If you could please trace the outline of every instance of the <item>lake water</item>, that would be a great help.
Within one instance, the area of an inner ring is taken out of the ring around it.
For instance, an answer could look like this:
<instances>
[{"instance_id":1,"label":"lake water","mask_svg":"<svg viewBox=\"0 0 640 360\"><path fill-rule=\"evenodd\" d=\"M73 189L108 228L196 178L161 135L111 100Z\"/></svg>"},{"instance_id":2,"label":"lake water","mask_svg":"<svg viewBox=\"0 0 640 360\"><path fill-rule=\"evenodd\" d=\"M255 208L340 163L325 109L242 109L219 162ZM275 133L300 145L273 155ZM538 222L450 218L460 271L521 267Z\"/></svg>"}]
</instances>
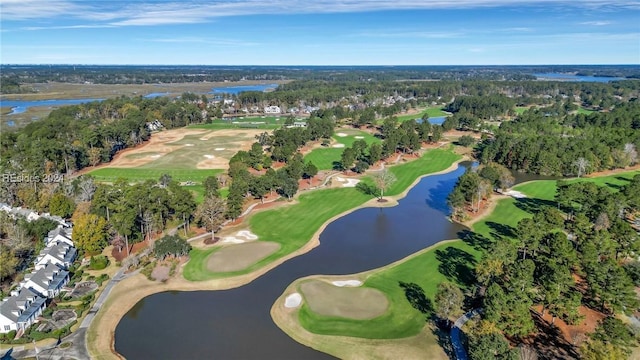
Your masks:
<instances>
[{"instance_id":1,"label":"lake water","mask_svg":"<svg viewBox=\"0 0 640 360\"><path fill-rule=\"evenodd\" d=\"M36 100L32 101L18 100L0 100L0 107L11 107L13 111L7 115L17 114L25 112L28 108L33 107L46 107L55 108L68 105L74 105L96 101L101 101L105 99L64 99L60 100Z\"/></svg>"},{"instance_id":2,"label":"lake water","mask_svg":"<svg viewBox=\"0 0 640 360\"><path fill-rule=\"evenodd\" d=\"M429 117L428 120L430 124L437 125L442 125L442 123L446 120L446 116L441 116L443 117ZM416 123L422 123L423 120L420 118L418 118L414 120L416 120Z\"/></svg>"},{"instance_id":3,"label":"lake water","mask_svg":"<svg viewBox=\"0 0 640 360\"><path fill-rule=\"evenodd\" d=\"M561 73L536 73L532 74L540 80L555 80L562 81L585 82L608 82L616 80L624 80L624 78L616 77L603 77L587 76L583 76Z\"/></svg>"},{"instance_id":4,"label":"lake water","mask_svg":"<svg viewBox=\"0 0 640 360\"><path fill-rule=\"evenodd\" d=\"M152 93L149 94L145 95L144 94L144 98L154 98L164 96L166 96L170 93L166 92L156 92Z\"/></svg>"},{"instance_id":5,"label":"lake water","mask_svg":"<svg viewBox=\"0 0 640 360\"><path fill-rule=\"evenodd\" d=\"M213 88L209 94L231 94L236 95L244 91L265 91L277 88L279 84L255 84L257 85L252 85L234 86Z\"/></svg>"},{"instance_id":6,"label":"lake water","mask_svg":"<svg viewBox=\"0 0 640 360\"><path fill-rule=\"evenodd\" d=\"M128 359L309 359L329 359L333 357L302 345L291 339L274 324L270 316L270 308L288 285L298 278L314 274L351 274L384 266L443 240L455 238L464 227L447 219L449 212L446 199L458 178L471 163L466 163L450 173L423 178L395 208L366 208L355 211L330 223L320 236L320 246L305 254L289 260L247 285L234 289L221 291L169 292L155 294L143 299L122 318L115 331L115 349Z\"/></svg>"}]
</instances>

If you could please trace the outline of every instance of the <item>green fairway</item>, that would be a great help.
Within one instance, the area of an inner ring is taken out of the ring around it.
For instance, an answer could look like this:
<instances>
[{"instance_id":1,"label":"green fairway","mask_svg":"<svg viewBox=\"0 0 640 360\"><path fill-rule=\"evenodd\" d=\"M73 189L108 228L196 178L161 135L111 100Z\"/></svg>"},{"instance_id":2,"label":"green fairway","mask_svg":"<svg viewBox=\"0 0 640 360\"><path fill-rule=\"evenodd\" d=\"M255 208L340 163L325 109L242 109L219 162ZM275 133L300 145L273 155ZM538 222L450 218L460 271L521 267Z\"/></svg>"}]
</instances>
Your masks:
<instances>
[{"instance_id":1,"label":"green fairway","mask_svg":"<svg viewBox=\"0 0 640 360\"><path fill-rule=\"evenodd\" d=\"M167 174L171 176L173 180L181 182L191 181L196 182L202 182L207 176L214 176L223 172L221 169L159 169L137 168L102 168L89 172L90 175L100 182L115 182L117 179L122 178L132 182L136 182L148 180L158 180L163 174Z\"/></svg>"},{"instance_id":2,"label":"green fairway","mask_svg":"<svg viewBox=\"0 0 640 360\"><path fill-rule=\"evenodd\" d=\"M381 291L388 297L389 307L385 314L370 320L362 321L339 317L331 317L319 315L311 311L305 303L299 311L299 320L302 326L313 333L331 335L339 335L377 339L383 339L402 338L418 334L424 326L427 316L416 309L407 301L407 294L400 283L416 284L418 292L423 291L425 296L432 301L438 284L444 280L455 281L455 279L449 278L442 273L441 269L447 266L448 257L464 255L465 258L474 259L478 257L478 252L462 241L442 244L414 255L407 260L394 266L377 270L366 280L363 286L373 288ZM470 272L475 260L471 260L470 264L454 263L465 268Z\"/></svg>"},{"instance_id":3,"label":"green fairway","mask_svg":"<svg viewBox=\"0 0 640 360\"><path fill-rule=\"evenodd\" d=\"M440 149L434 149L428 151L420 158L405 164L389 167L390 171L395 174L397 179L384 194L390 196L400 194L412 184L419 177L423 175L441 171L449 167L454 162L462 157L452 152L452 151Z\"/></svg>"},{"instance_id":4,"label":"green fairway","mask_svg":"<svg viewBox=\"0 0 640 360\"><path fill-rule=\"evenodd\" d=\"M401 115L397 116L398 121L400 122L404 122L409 120L422 118L422 117L426 112L430 118L437 117L442 117L450 115L439 108L428 108L416 114L410 115Z\"/></svg>"},{"instance_id":5,"label":"green fairway","mask_svg":"<svg viewBox=\"0 0 640 360\"><path fill-rule=\"evenodd\" d=\"M194 199L198 205L199 204L204 200L204 186L201 184L195 184L197 185L193 185L185 186L185 189L189 190L194 196ZM229 190L226 186L225 188L221 188L219 191L221 199L222 198L227 198L229 193Z\"/></svg>"},{"instance_id":6,"label":"green fairway","mask_svg":"<svg viewBox=\"0 0 640 360\"><path fill-rule=\"evenodd\" d=\"M242 271L225 273L213 273L207 270L206 264L207 256L215 251L216 247L204 250L193 249L190 254L190 260L184 268L184 276L187 280L196 281L238 275L250 272L298 249L308 242L321 225L334 216L360 205L367 201L370 197L353 188L338 188L315 191L300 195L298 203L293 205L267 211L259 212L252 216L249 222L251 230L262 240L276 242L281 245L280 250Z\"/></svg>"},{"instance_id":7,"label":"green fairway","mask_svg":"<svg viewBox=\"0 0 640 360\"><path fill-rule=\"evenodd\" d=\"M298 319L304 328L314 333L328 335L338 335L377 339L401 338L415 335L423 328L426 316L411 306L400 283L415 283L419 292L423 291L425 296L432 301L438 284L443 281L451 281L464 287L468 285L474 264L479 260L482 254L479 245L468 239L442 244L411 256L404 261L393 266L372 271L363 285L382 291L388 298L390 305L385 314L372 320L362 321L339 317L323 316L313 312L304 303L298 314ZM484 238L490 241L509 236L504 232L509 228L513 229L522 218L534 216L531 212L526 211L517 205L519 200L512 198L507 198L499 201L493 212L472 227L476 238ZM552 200L556 190L556 181L533 181L514 187L529 197L544 200ZM599 185L606 185L614 188L625 183L640 171L634 171L605 177L576 179L570 181L591 181Z\"/></svg>"},{"instance_id":8,"label":"green fairway","mask_svg":"<svg viewBox=\"0 0 640 360\"><path fill-rule=\"evenodd\" d=\"M273 129L281 127L285 122L287 115L283 114L282 116L269 116L247 117L242 117L219 119L213 120L212 123L187 126L189 128L214 130L217 129L251 128L256 129ZM298 121L306 121L306 119L295 120Z\"/></svg>"},{"instance_id":9,"label":"green fairway","mask_svg":"<svg viewBox=\"0 0 640 360\"><path fill-rule=\"evenodd\" d=\"M206 259L216 248L211 248L203 250L194 248L191 252L191 259L184 268L184 276L187 280L196 281L239 275L247 273L257 269L300 248L310 240L315 232L327 221L337 215L362 204L372 197L354 188L336 188L314 191L300 195L297 204L257 213L250 218L249 223L251 231L257 235L260 240L278 242L281 246L279 250L262 260L242 271L225 273L211 273L206 266ZM448 157L445 150L431 150L421 159L405 164L398 165L393 168L400 168L398 173L402 176L414 176L411 181L402 181L406 188L398 189L398 193L402 192L420 175L445 169L460 157L452 153ZM411 165L419 161L419 166ZM421 169L422 173L416 173L417 169ZM401 170L406 167L411 170ZM443 159L448 159L448 163Z\"/></svg>"},{"instance_id":10,"label":"green fairway","mask_svg":"<svg viewBox=\"0 0 640 360\"><path fill-rule=\"evenodd\" d=\"M319 148L315 149L305 156L304 161L307 162L311 161L320 170L330 170L334 168L334 164L340 161L344 148L327 147L325 148ZM381 140L366 132L353 129L340 129L332 138L340 144L342 144L346 147L351 147L354 141L361 139L355 137L361 137L368 144L376 142L380 144ZM336 134L345 134L348 136L339 136Z\"/></svg>"},{"instance_id":11,"label":"green fairway","mask_svg":"<svg viewBox=\"0 0 640 360\"><path fill-rule=\"evenodd\" d=\"M523 106L516 106L515 109L514 109L517 115L521 115L522 114L529 109L529 107Z\"/></svg>"},{"instance_id":12,"label":"green fairway","mask_svg":"<svg viewBox=\"0 0 640 360\"><path fill-rule=\"evenodd\" d=\"M596 111L592 110L591 110L581 107L579 107L577 111L578 114L583 114L587 115L592 113Z\"/></svg>"}]
</instances>

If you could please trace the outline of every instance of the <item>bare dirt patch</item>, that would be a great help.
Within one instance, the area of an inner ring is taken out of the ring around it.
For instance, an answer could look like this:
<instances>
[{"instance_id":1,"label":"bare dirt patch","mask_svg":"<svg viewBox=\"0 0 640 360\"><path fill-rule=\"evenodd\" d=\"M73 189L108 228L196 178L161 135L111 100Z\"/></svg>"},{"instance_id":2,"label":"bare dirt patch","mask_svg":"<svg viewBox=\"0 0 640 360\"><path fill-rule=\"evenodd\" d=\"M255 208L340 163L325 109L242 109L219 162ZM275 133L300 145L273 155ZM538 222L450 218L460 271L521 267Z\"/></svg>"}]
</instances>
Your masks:
<instances>
[{"instance_id":1,"label":"bare dirt patch","mask_svg":"<svg viewBox=\"0 0 640 360\"><path fill-rule=\"evenodd\" d=\"M170 267L165 265L157 265L153 270L150 277L157 281L166 281L169 277L170 271Z\"/></svg>"},{"instance_id":2,"label":"bare dirt patch","mask_svg":"<svg viewBox=\"0 0 640 360\"><path fill-rule=\"evenodd\" d=\"M208 270L215 272L229 272L242 270L257 262L278 250L280 248L280 244L273 242L256 241L252 242L234 245L226 247L210 255L207 264Z\"/></svg>"},{"instance_id":3,"label":"bare dirt patch","mask_svg":"<svg viewBox=\"0 0 640 360\"><path fill-rule=\"evenodd\" d=\"M97 283L93 281L88 281L84 282L78 283L70 294L71 299L76 299L81 297L97 289L98 287Z\"/></svg>"},{"instance_id":4,"label":"bare dirt patch","mask_svg":"<svg viewBox=\"0 0 640 360\"><path fill-rule=\"evenodd\" d=\"M318 280L311 280L301 284L300 289L306 302L313 311L319 314L329 316L335 316L360 320L364 320L371 319L384 314L388 306L388 301L385 295L377 289L354 287L340 287Z\"/></svg>"}]
</instances>

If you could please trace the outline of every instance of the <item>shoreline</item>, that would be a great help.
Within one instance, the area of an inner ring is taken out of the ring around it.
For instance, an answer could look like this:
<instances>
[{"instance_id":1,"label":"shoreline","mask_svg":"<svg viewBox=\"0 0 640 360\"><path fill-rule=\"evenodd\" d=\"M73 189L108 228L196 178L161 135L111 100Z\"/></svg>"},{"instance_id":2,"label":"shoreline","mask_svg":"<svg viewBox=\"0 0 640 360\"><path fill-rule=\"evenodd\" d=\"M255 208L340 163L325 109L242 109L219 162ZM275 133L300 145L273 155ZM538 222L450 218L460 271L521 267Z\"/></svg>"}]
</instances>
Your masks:
<instances>
[{"instance_id":1,"label":"shoreline","mask_svg":"<svg viewBox=\"0 0 640 360\"><path fill-rule=\"evenodd\" d=\"M437 172L421 175L400 194L386 197L389 201L380 204L375 197L358 206L333 217L322 224L307 243L297 250L276 260L253 272L235 277L195 282L189 281L182 277L183 264L174 277L163 283L150 282L143 275L139 274L126 279L115 285L109 297L94 319L86 334L86 340L87 348L91 357L97 359L123 359L122 355L115 351L115 330L122 317L142 299L153 294L173 290L182 291L227 290L245 285L292 258L305 254L320 245L319 237L329 224L337 219L362 208L373 207L387 207L394 206L424 177L451 172L457 168L460 162L468 160L464 155L447 168Z\"/></svg>"},{"instance_id":2,"label":"shoreline","mask_svg":"<svg viewBox=\"0 0 640 360\"><path fill-rule=\"evenodd\" d=\"M290 337L299 343L325 353L345 359L358 359L357 354L354 354L353 347L358 347L368 354L386 355L374 357L378 359L416 359L424 357L424 353L419 345L428 345L424 338L434 329L430 324L426 324L418 334L404 338L374 339L363 338L340 335L324 335L312 333L303 327L297 319L297 313L301 307L291 308L284 307L286 297L298 291L297 287L301 282L311 280L318 280L330 282L340 280L359 280L365 283L368 277L378 272L389 269L431 251L435 248L460 241L460 239L449 239L440 241L412 254L384 266L353 274L329 275L316 274L297 279L290 284L276 300L271 308L270 315L276 326ZM449 359L440 346L441 354L429 353L432 359ZM323 348L324 344L342 343L342 345L331 349ZM344 347L343 351L337 350Z\"/></svg>"}]
</instances>

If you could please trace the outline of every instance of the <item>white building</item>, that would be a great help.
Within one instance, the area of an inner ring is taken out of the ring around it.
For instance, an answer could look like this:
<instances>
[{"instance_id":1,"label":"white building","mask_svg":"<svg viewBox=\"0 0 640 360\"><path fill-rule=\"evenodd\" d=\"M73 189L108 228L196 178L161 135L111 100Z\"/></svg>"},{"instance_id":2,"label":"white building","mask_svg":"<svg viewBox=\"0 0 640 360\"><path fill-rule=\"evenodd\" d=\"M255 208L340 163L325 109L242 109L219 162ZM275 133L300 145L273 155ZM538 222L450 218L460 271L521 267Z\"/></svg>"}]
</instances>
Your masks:
<instances>
[{"instance_id":1,"label":"white building","mask_svg":"<svg viewBox=\"0 0 640 360\"><path fill-rule=\"evenodd\" d=\"M36 271L46 267L50 263L55 265L63 269L68 269L75 259L77 252L76 248L74 246L62 241L50 242L48 246L43 249L34 261Z\"/></svg>"},{"instance_id":2,"label":"white building","mask_svg":"<svg viewBox=\"0 0 640 360\"><path fill-rule=\"evenodd\" d=\"M267 114L280 114L281 112L281 108L278 106L277 106L273 105L275 106L270 106L264 107L264 113Z\"/></svg>"},{"instance_id":3,"label":"white building","mask_svg":"<svg viewBox=\"0 0 640 360\"><path fill-rule=\"evenodd\" d=\"M23 288L15 295L3 300L0 304L0 333L7 333L13 330L20 332L24 330L34 323L46 307L46 298L41 296L29 289Z\"/></svg>"},{"instance_id":4,"label":"white building","mask_svg":"<svg viewBox=\"0 0 640 360\"><path fill-rule=\"evenodd\" d=\"M59 294L61 290L69 281L69 272L49 262L45 267L26 275L24 280L19 284L19 289L28 289L43 297L53 298ZM17 296L20 290L15 290L10 295Z\"/></svg>"}]
</instances>

